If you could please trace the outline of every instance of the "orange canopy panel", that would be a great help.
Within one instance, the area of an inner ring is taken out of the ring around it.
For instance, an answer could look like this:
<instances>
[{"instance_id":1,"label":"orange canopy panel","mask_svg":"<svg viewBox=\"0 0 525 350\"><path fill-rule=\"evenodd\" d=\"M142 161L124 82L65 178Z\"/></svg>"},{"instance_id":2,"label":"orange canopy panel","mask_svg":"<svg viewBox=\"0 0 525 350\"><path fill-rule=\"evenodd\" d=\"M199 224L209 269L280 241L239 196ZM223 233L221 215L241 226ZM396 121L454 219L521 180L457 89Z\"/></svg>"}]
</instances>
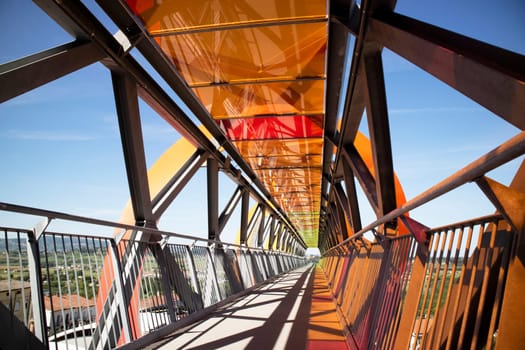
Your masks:
<instances>
[{"instance_id":1,"label":"orange canopy panel","mask_svg":"<svg viewBox=\"0 0 525 350\"><path fill-rule=\"evenodd\" d=\"M320 155L322 154L323 138L305 138L303 139L279 139L239 141L233 142L240 152L245 158L258 157L272 157L295 156L302 156L306 158L310 156Z\"/></svg>"},{"instance_id":2,"label":"orange canopy panel","mask_svg":"<svg viewBox=\"0 0 525 350\"><path fill-rule=\"evenodd\" d=\"M211 114L217 119L243 117L247 116L288 115L302 114L307 115L318 115L323 113L325 84L324 79L313 78L296 81L277 81L258 79L257 83L243 84L218 84L195 88L193 90Z\"/></svg>"},{"instance_id":3,"label":"orange canopy panel","mask_svg":"<svg viewBox=\"0 0 525 350\"><path fill-rule=\"evenodd\" d=\"M250 24L254 25L278 21L288 21L293 22L299 19L326 19L327 14L326 1L312 0L268 0L264 1L256 0L196 0L166 1L160 3L155 0L127 0L128 5L142 20L147 29L153 34L176 32L177 31L205 29L210 27L213 29L221 26Z\"/></svg>"},{"instance_id":4,"label":"orange canopy panel","mask_svg":"<svg viewBox=\"0 0 525 350\"><path fill-rule=\"evenodd\" d=\"M328 23L326 0L207 0L179 1L127 0L128 6L142 21L145 28L176 68L203 105L264 184L309 246L316 248L319 222L323 141L326 68L326 50Z\"/></svg>"},{"instance_id":5,"label":"orange canopy panel","mask_svg":"<svg viewBox=\"0 0 525 350\"><path fill-rule=\"evenodd\" d=\"M259 80L288 81L297 79L318 78L324 78L327 23L308 23L299 25L275 25L262 27L235 29L163 36L156 39L163 50L171 59L191 87L207 86L211 84L240 84Z\"/></svg>"}]
</instances>

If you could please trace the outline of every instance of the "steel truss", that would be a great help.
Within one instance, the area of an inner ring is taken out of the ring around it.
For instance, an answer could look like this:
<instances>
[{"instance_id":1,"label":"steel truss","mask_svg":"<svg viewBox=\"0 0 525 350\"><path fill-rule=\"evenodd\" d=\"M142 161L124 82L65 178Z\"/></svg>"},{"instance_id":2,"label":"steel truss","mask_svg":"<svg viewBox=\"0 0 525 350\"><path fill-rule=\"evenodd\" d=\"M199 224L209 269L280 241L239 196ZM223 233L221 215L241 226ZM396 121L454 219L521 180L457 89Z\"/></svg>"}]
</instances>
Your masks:
<instances>
[{"instance_id":1,"label":"steel truss","mask_svg":"<svg viewBox=\"0 0 525 350\"><path fill-rule=\"evenodd\" d=\"M280 233L291 238L290 249L299 254L303 254L306 247L303 240L276 203L245 162L224 137L215 123L204 117L205 109L195 101L195 97L183 92L181 80L176 90L179 96L187 96L184 101L201 120L208 130L212 130L214 141L206 136L141 66L124 49L120 42L80 3L57 3L45 0L36 2L67 31L75 37L76 41L3 65L0 77L2 84L1 95L2 101L12 98L96 62L101 62L110 70L113 84L121 137L135 222L139 226L154 227L162 214L200 166L207 161L208 169L208 190L209 238L218 240L222 230L238 202L238 198L229 204L223 213L218 213L218 171L224 171L239 187L241 192L246 192L272 214L265 219L278 220L286 229ZM181 134L199 148L184 168L180 170L159 194L152 199L149 188L138 106L139 96L145 101ZM157 58L156 68L167 63ZM227 151L229 156L224 155L215 142ZM232 158L241 168L236 168L232 163ZM171 80L181 79L175 75ZM192 162L197 157L198 162Z\"/></svg>"},{"instance_id":2,"label":"steel truss","mask_svg":"<svg viewBox=\"0 0 525 350\"><path fill-rule=\"evenodd\" d=\"M453 340L491 346L490 335L497 331L497 348L525 348L525 320L520 313L523 308L525 245L525 162L518 170L510 186L504 186L487 177L487 172L525 154L525 133L521 133L409 201L400 204L396 198L397 185L393 165L382 57L382 48L387 48L481 105L520 130L525 129L525 60L523 56L396 13L394 0L363 0L359 7L354 0L330 2L327 77L319 235L318 245L325 257L323 264L332 281L333 292L346 319L353 344L356 348L374 347L381 341L385 349L395 343L398 348L409 348L415 320L419 320L418 329L425 329L422 346L429 348L438 340L449 347ZM74 41L4 65L0 66L0 103L94 63L101 62L111 73L133 212L133 223L120 227L141 235L116 239L112 246L115 274L122 271L116 258L120 254L130 260L142 260L149 250L162 268L164 295L170 295L177 282L170 278L170 273L180 277L183 271L168 271L169 263L186 254L215 262L211 252L183 249L184 253L163 248L168 233L156 230L156 223L184 187L205 163L207 168L208 245L213 249L222 247L221 234L236 208L241 206L240 243L244 248L252 241L255 247L298 255L305 254L306 244L281 208L162 52L156 43L122 1L96 1L119 28L122 35L114 36L79 2L36 0L37 4L73 36ZM138 106L139 96L197 149L158 193L150 193ZM431 230L407 216L408 212L469 182L475 182L498 210L498 215ZM477 225L481 227L476 256L462 266L473 278L460 277L470 285L453 291L465 299L455 299L452 289L447 291L435 281L441 269L460 269L458 256L446 255L444 245ZM129 53L133 47L140 52L208 131L211 137L199 129L185 112ZM355 147L355 140L364 110L367 116L372 153L373 172ZM436 327L429 330L418 310L418 301L425 305L426 300L443 300L445 305ZM100 224L105 222L2 203L0 209ZM222 170L237 186L224 209L218 208L219 174ZM375 222L362 226L356 186L361 186L377 218ZM238 263L257 268L249 278L257 281L265 279L263 271L279 271L285 268L264 269L259 254L254 253ZM222 297L215 272L208 285L198 285L196 261L191 261L193 276L189 276L195 290L214 288L216 295L202 304ZM134 289L140 279L138 274L126 282L114 280L110 292ZM120 324L124 336L128 342L137 337L131 324ZM354 51L348 57L341 50L350 35L355 37ZM360 305L355 304L343 291L359 287ZM44 319L36 320L36 335L45 343ZM351 64L346 91L342 91L344 66L347 61ZM38 261L34 233L29 232L33 262ZM128 297L108 303L110 309L120 302L129 307L133 298ZM127 316L123 313L111 315L110 328ZM479 308L476 316L460 318L458 310L473 314L470 306ZM170 319L177 318L177 305L167 305ZM37 263L31 267L32 281L39 279ZM258 203L253 215L249 215L250 198ZM475 298L495 303L490 311ZM120 244L121 239L138 241L146 245ZM344 100L341 121L337 117L340 98ZM483 271L482 283L474 281L476 271ZM35 309L42 309L42 299L34 297ZM367 282L365 287L351 285L360 278ZM402 294L406 303L403 312L399 309ZM374 234L374 242L363 238L366 233ZM495 280L491 269L502 268ZM190 295L188 286L176 286ZM359 268L376 267L360 274ZM447 317L456 322L448 329ZM99 335L110 331L100 328ZM408 235L399 235L402 227Z\"/></svg>"},{"instance_id":3,"label":"steel truss","mask_svg":"<svg viewBox=\"0 0 525 350\"><path fill-rule=\"evenodd\" d=\"M517 317L515 310L524 306L523 301L517 302L517 290L522 290L524 271L514 263L523 260L525 249L523 243L525 208L525 162L518 170L510 186L504 186L485 176L487 172L525 154L525 135L523 131L472 163L405 203L396 203L396 190L381 58L381 51L385 47L442 81L521 130L525 128L523 113L525 109L525 57L520 55L393 12L396 1L362 1L360 8L352 1L343 6L333 6L331 15L329 65L334 71L328 89L335 94L327 103L327 111L337 111L341 81L343 59L338 49L350 34L355 38L348 84L340 130L336 129L335 119L325 129L324 167L322 212L319 245L324 254L324 262L340 312L348 326L351 348L411 349L416 348L460 348L469 344L474 348L495 346L499 349L525 346L524 322L512 323L509 317ZM488 220L479 230L480 238L473 257L464 262L466 267L458 267L458 257L452 259L452 242L464 239L463 232L471 232L480 219L436 229L430 229L408 217L408 212L469 182L476 182L511 227ZM371 173L353 144L365 109L370 133L375 177ZM437 282L441 271L450 271L452 265L454 270L473 269L473 273L461 281L470 287L460 289L461 283L448 290ZM377 217L375 221L362 228L355 190L355 179L359 183ZM445 309L419 311L436 300L446 305ZM372 242L362 237L371 232L376 238ZM345 292L352 289L356 300L350 300ZM483 275L483 283L474 282L473 277ZM407 236L400 234L407 228ZM428 319L433 316L434 326ZM509 290L503 295L504 286ZM333 156L335 163L328 162Z\"/></svg>"}]
</instances>

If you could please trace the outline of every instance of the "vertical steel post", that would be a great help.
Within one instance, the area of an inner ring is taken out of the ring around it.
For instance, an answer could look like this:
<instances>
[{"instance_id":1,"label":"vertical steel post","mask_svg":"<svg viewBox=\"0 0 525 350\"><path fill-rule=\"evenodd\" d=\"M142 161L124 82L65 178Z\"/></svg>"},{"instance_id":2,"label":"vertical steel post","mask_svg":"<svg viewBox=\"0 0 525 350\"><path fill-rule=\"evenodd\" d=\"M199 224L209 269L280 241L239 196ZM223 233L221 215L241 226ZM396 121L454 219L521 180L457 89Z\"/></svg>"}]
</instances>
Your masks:
<instances>
[{"instance_id":1,"label":"vertical steel post","mask_svg":"<svg viewBox=\"0 0 525 350\"><path fill-rule=\"evenodd\" d=\"M279 236L284 226L285 225L281 222L276 220L277 221L275 226L274 229L272 240L269 249L273 251L274 249L275 251L276 243L278 242Z\"/></svg>"},{"instance_id":2,"label":"vertical steel post","mask_svg":"<svg viewBox=\"0 0 525 350\"><path fill-rule=\"evenodd\" d=\"M40 258L38 239L47 227L49 223L49 219L46 219L36 225L32 233L28 232L27 237L27 251L30 283L31 289L31 300L34 318L34 333L36 337L46 345L48 345L47 331L45 315L45 311L43 295L42 280Z\"/></svg>"},{"instance_id":3,"label":"vertical steel post","mask_svg":"<svg viewBox=\"0 0 525 350\"><path fill-rule=\"evenodd\" d=\"M277 223L278 225L276 218L272 215L269 217L271 218L271 222L269 234L268 244L267 248L268 250L272 250L273 248L273 243L275 239L276 230L278 226Z\"/></svg>"},{"instance_id":4,"label":"vertical steel post","mask_svg":"<svg viewBox=\"0 0 525 350\"><path fill-rule=\"evenodd\" d=\"M212 282L213 282L219 298L220 301L224 298L221 294L218 281L217 271L215 266L214 255L211 250L212 248L209 247L207 249L209 261L210 261L211 266L213 274ZM213 248L213 249L217 249L215 248Z\"/></svg>"},{"instance_id":5,"label":"vertical steel post","mask_svg":"<svg viewBox=\"0 0 525 350\"><path fill-rule=\"evenodd\" d=\"M117 303L122 323L123 331L127 343L133 340L131 336L132 333L130 319L128 313L128 308L130 297L125 294L124 282L123 279L123 271L119 257L118 248L116 243L114 239L110 239L111 249L111 262L113 269L114 277L115 275L114 281L116 290L115 294L115 298L118 302ZM134 244L132 241L128 244Z\"/></svg>"},{"instance_id":6,"label":"vertical steel post","mask_svg":"<svg viewBox=\"0 0 525 350\"><path fill-rule=\"evenodd\" d=\"M201 298L202 300L202 292L199 281L197 277L196 269L195 264L191 250L189 246L185 246L186 251L187 255L188 264L190 267L191 280L194 287L197 292Z\"/></svg>"},{"instance_id":7,"label":"vertical steel post","mask_svg":"<svg viewBox=\"0 0 525 350\"><path fill-rule=\"evenodd\" d=\"M142 223L150 224L155 222L149 188L149 185L140 116L136 82L131 76L120 70L115 68L112 72L113 87L118 118L123 152L126 167L126 171L135 221L139 227Z\"/></svg>"},{"instance_id":8,"label":"vertical steel post","mask_svg":"<svg viewBox=\"0 0 525 350\"><path fill-rule=\"evenodd\" d=\"M217 240L218 238L219 223L218 204L218 161L214 158L209 157L207 163L207 191L208 199L207 197L208 205L208 239L213 240Z\"/></svg>"},{"instance_id":9,"label":"vertical steel post","mask_svg":"<svg viewBox=\"0 0 525 350\"><path fill-rule=\"evenodd\" d=\"M525 332L523 332L525 325L525 320L522 316L522 310L524 309L525 301L523 297L523 290L525 286L525 193L525 162L523 162L517 172L515 177L512 181L510 187L505 186L487 177L481 178L476 181L478 185L489 199L504 216L512 226L516 234L513 244L513 249L508 268L508 272L501 311L501 316L496 349L516 348L516 349L525 347Z\"/></svg>"},{"instance_id":10,"label":"vertical steel post","mask_svg":"<svg viewBox=\"0 0 525 350\"><path fill-rule=\"evenodd\" d=\"M242 195L241 210L240 236L240 244L242 245L246 244L247 236L248 224L249 202L250 196L248 191L244 190Z\"/></svg>"},{"instance_id":11,"label":"vertical steel post","mask_svg":"<svg viewBox=\"0 0 525 350\"><path fill-rule=\"evenodd\" d=\"M412 334L413 324L416 317L420 294L424 283L427 263L429 255L429 248L420 243L417 248L418 252L416 255L413 265L409 285L405 299L405 304L400 323L394 349L404 350L409 349Z\"/></svg>"},{"instance_id":12,"label":"vertical steel post","mask_svg":"<svg viewBox=\"0 0 525 350\"><path fill-rule=\"evenodd\" d=\"M266 223L266 208L265 206L261 206L261 217L260 224L258 228L257 241L257 247L262 248L263 246L264 234Z\"/></svg>"},{"instance_id":13,"label":"vertical steel post","mask_svg":"<svg viewBox=\"0 0 525 350\"><path fill-rule=\"evenodd\" d=\"M359 206L354 176L353 172L350 166L345 158L342 158L345 185L347 196L346 196L350 212L350 216L352 227L354 233L359 232L362 228Z\"/></svg>"},{"instance_id":14,"label":"vertical steel post","mask_svg":"<svg viewBox=\"0 0 525 350\"><path fill-rule=\"evenodd\" d=\"M162 289L165 295L165 302L169 317L171 322L176 322L176 312L172 297L170 278L169 274L168 263L165 251L166 248L157 243L153 243L150 247L153 252L160 270L160 274L162 286Z\"/></svg>"}]
</instances>

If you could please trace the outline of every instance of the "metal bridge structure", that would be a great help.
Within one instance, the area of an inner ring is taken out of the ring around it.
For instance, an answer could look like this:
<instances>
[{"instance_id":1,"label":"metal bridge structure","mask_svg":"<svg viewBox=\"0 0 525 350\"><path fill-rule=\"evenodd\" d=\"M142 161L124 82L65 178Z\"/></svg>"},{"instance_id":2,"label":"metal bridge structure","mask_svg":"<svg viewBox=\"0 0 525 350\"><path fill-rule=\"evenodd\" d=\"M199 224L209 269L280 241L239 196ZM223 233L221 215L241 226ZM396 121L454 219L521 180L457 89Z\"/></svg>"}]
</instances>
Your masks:
<instances>
[{"instance_id":1,"label":"metal bridge structure","mask_svg":"<svg viewBox=\"0 0 525 350\"><path fill-rule=\"evenodd\" d=\"M236 310L235 301L251 293L299 292L306 275L299 278L297 287L269 289L271 283L284 283L286 276L317 267L310 280L312 305L302 303L297 315L328 327L323 317L334 317L329 323L342 335L330 344L315 338L315 332L303 333L305 348L378 349L524 349L525 227L525 56L395 12L396 0L267 0L206 0L200 1L96 0L97 11L79 1L33 0L36 5L70 35L73 41L0 65L0 101L4 103L92 65L102 65L112 86L130 200L118 222L4 201L0 198L0 211L40 218L30 227L9 227L0 222L0 289L1 349L78 349L144 348L221 310ZM383 58L385 49L400 57L492 113L494 118L515 128L515 134L482 156L467 163L409 199L395 170ZM483 200L492 205L492 213L436 227L418 221L413 212L463 187L476 185L483 194ZM204 171L206 237L160 229L157 223L196 175ZM144 103L181 136L147 169L140 111ZM105 233L54 232L48 228L54 221L97 227ZM512 179L505 185L488 175L512 162L519 164ZM281 346L277 340L270 345L250 343L245 348L299 348L290 344ZM228 226L235 225L237 237L229 242L222 238ZM308 315L326 302L333 306L332 311ZM234 188L222 206L223 182ZM321 254L319 262L307 255L308 248L318 248ZM372 221L363 221L366 207L373 213ZM208 348L226 344L215 339Z\"/></svg>"}]
</instances>

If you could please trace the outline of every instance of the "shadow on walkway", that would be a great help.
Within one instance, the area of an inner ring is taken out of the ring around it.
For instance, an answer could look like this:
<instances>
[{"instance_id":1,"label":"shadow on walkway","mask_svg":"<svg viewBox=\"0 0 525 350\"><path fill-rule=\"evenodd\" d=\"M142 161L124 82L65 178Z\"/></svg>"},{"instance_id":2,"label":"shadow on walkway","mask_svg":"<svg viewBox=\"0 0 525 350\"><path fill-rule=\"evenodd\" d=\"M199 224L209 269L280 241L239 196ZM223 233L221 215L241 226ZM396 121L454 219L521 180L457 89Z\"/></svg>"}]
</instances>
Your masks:
<instances>
[{"instance_id":1,"label":"shadow on walkway","mask_svg":"<svg viewBox=\"0 0 525 350\"><path fill-rule=\"evenodd\" d=\"M191 349L198 350L223 349L305 349L342 350L347 348L335 310L335 306L329 293L323 272L315 266L309 265L293 271L253 291L241 298L219 309L180 333L176 333L148 346L148 349Z\"/></svg>"}]
</instances>

